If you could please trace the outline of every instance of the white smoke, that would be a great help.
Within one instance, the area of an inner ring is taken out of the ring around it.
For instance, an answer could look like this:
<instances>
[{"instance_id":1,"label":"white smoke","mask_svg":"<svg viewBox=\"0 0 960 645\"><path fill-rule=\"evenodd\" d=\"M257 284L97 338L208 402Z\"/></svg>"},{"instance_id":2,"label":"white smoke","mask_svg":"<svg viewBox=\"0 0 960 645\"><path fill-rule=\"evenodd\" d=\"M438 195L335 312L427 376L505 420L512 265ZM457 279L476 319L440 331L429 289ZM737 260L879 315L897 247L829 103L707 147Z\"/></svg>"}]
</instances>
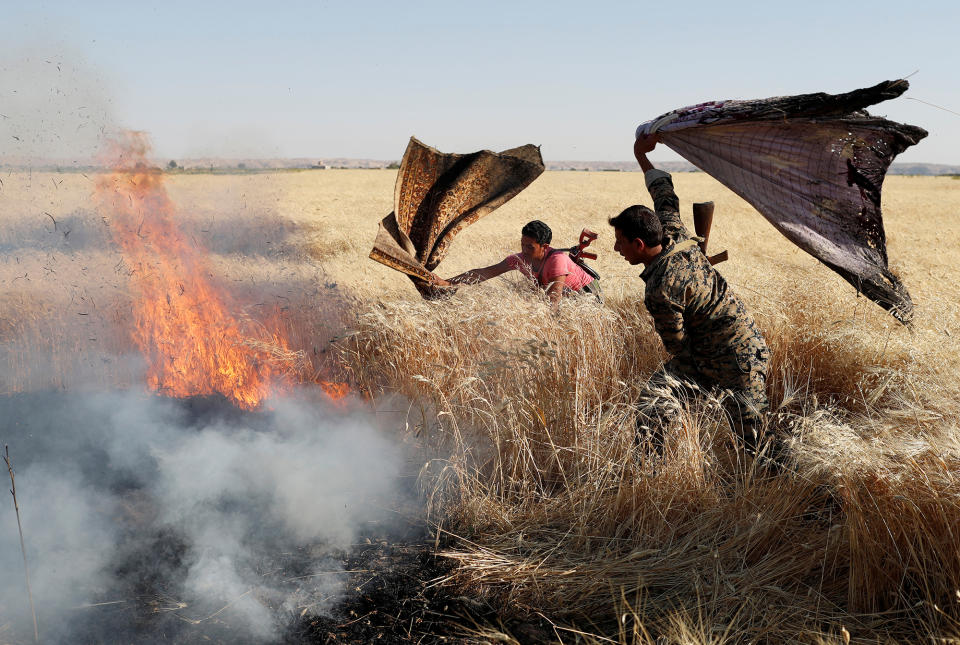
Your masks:
<instances>
[{"instance_id":1,"label":"white smoke","mask_svg":"<svg viewBox=\"0 0 960 645\"><path fill-rule=\"evenodd\" d=\"M5 399L0 439L11 446L35 605L44 642L70 642L96 629L97 621L112 620L110 630L130 629L130 615L104 616L102 606L135 614L134 604L153 603L154 611L174 613L182 626L214 617L255 643L275 639L293 613L308 605L315 614L334 601L338 576L330 575L333 555L351 546L364 523L385 518L384 508L395 500L403 451L363 414L343 412L304 397L272 400L270 412L209 417L177 402L134 391L106 393L37 393ZM21 635L32 629L13 501L0 507L0 624L9 619ZM283 554L300 553L295 570L269 576L291 559ZM289 581L293 578L309 581L307 586Z\"/></svg>"},{"instance_id":2,"label":"white smoke","mask_svg":"<svg viewBox=\"0 0 960 645\"><path fill-rule=\"evenodd\" d=\"M283 629L301 611L321 612L336 600L341 582L338 555L356 541L359 529L393 515L383 511L398 498L397 474L404 458L398 444L379 430L371 416L355 410L348 413L305 395L268 401L266 413L225 413L124 388L142 381L143 363L129 337L131 302L128 267L112 242L108 223L88 200L94 181L84 173L49 173L5 171L0 187L5 206L0 216L0 443L11 446L34 600L42 642L195 642L212 633L223 642L263 642L279 639ZM90 160L113 129L109 94L103 81L74 53L7 48L0 63L0 164ZM299 249L302 232L262 205L247 211L246 200L225 189L210 198L217 210L200 208L182 217L185 232L207 244L231 294L254 294L242 302L269 310L273 298L302 318L315 354L326 345L320 322L337 317L324 276ZM12 498L0 499L0 642L32 642L32 622Z\"/></svg>"}]
</instances>

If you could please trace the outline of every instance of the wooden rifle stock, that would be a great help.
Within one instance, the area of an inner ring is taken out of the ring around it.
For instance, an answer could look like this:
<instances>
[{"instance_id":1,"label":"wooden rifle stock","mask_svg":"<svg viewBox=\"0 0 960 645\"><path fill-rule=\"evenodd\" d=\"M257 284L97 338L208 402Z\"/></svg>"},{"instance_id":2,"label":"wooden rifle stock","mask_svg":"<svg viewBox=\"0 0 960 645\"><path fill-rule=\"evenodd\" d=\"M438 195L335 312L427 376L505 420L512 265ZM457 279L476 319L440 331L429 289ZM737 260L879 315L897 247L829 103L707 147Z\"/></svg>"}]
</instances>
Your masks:
<instances>
[{"instance_id":1,"label":"wooden rifle stock","mask_svg":"<svg viewBox=\"0 0 960 645\"><path fill-rule=\"evenodd\" d=\"M721 252L712 256L708 256L708 260L711 265L714 265L729 259L728 251L725 250Z\"/></svg>"},{"instance_id":2,"label":"wooden rifle stock","mask_svg":"<svg viewBox=\"0 0 960 645\"><path fill-rule=\"evenodd\" d=\"M707 246L712 225L714 210L714 203L712 202L694 203L693 208L694 226L696 235L703 239L698 243L702 252L706 255ZM708 261L713 265L728 259L728 254L726 250L713 256L707 256Z\"/></svg>"},{"instance_id":3,"label":"wooden rifle stock","mask_svg":"<svg viewBox=\"0 0 960 645\"><path fill-rule=\"evenodd\" d=\"M714 210L714 203L712 202L693 203L693 214L695 234L703 240L698 244L705 255L712 225Z\"/></svg>"}]
</instances>

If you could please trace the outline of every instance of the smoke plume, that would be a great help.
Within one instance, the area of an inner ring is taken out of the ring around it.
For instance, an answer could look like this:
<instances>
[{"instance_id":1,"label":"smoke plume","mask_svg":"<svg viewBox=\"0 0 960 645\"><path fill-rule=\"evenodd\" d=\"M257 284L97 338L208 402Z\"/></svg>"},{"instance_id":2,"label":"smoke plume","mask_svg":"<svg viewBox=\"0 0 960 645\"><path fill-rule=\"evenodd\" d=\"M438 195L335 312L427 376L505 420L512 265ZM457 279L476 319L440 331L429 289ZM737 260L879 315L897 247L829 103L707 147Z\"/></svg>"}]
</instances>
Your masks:
<instances>
[{"instance_id":1,"label":"smoke plume","mask_svg":"<svg viewBox=\"0 0 960 645\"><path fill-rule=\"evenodd\" d=\"M361 414L342 412L303 396L272 400L269 411L249 414L225 407L223 400L178 401L132 390L88 393L47 392L18 395L2 399L1 439L11 446L34 599L44 642L76 642L108 633L112 642L125 632L143 642L164 628L166 634L197 628L203 633L239 633L238 641L263 642L275 639L291 616L307 609L317 614L337 598L339 578L333 555L351 545L363 524L381 518L393 498L402 457L398 446ZM31 624L13 503L0 505L0 611L24 636ZM183 639L190 641L197 633L186 631Z\"/></svg>"}]
</instances>

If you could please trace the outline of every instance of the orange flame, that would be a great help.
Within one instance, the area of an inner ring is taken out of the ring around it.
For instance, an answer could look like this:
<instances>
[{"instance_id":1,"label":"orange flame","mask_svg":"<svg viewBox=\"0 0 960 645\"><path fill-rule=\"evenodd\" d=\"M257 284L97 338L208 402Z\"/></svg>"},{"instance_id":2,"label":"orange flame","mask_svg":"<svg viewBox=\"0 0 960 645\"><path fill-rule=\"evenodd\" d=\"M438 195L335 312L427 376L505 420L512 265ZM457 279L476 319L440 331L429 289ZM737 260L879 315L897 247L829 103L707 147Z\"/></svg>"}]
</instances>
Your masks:
<instances>
[{"instance_id":1,"label":"orange flame","mask_svg":"<svg viewBox=\"0 0 960 645\"><path fill-rule=\"evenodd\" d=\"M143 133L129 132L117 147L113 173L101 177L97 183L97 195L114 237L121 248L141 297L134 302L134 339L148 361L147 383L152 389L169 396L182 397L220 393L243 409L255 409L270 391L273 374L265 356L251 346L251 335L244 334L238 321L230 314L225 296L210 284L205 251L181 232L175 221L177 209L166 193L162 171L147 166L148 141ZM267 341L285 348L284 339L273 337Z\"/></svg>"},{"instance_id":2,"label":"orange flame","mask_svg":"<svg viewBox=\"0 0 960 645\"><path fill-rule=\"evenodd\" d=\"M350 392L350 387L347 383L339 382L319 381L320 386L329 399L335 402L342 402Z\"/></svg>"}]
</instances>

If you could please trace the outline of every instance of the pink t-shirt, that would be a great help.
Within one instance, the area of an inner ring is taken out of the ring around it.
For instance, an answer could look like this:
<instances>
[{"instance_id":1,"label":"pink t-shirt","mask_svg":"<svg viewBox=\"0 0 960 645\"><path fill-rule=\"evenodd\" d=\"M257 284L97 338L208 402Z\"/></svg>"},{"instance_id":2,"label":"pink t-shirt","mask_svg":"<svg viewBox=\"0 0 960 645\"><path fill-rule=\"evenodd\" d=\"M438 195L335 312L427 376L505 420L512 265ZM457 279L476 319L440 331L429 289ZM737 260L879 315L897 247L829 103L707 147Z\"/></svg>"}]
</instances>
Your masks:
<instances>
[{"instance_id":1,"label":"pink t-shirt","mask_svg":"<svg viewBox=\"0 0 960 645\"><path fill-rule=\"evenodd\" d=\"M514 254L506 258L506 262L511 269L519 270L526 277L536 280L540 286L546 287L559 276L566 276L565 287L577 292L594 279L569 258L566 252L561 251L550 254L544 262L539 273L533 271L529 263L523 258L522 254ZM551 251L548 245L547 254Z\"/></svg>"}]
</instances>

